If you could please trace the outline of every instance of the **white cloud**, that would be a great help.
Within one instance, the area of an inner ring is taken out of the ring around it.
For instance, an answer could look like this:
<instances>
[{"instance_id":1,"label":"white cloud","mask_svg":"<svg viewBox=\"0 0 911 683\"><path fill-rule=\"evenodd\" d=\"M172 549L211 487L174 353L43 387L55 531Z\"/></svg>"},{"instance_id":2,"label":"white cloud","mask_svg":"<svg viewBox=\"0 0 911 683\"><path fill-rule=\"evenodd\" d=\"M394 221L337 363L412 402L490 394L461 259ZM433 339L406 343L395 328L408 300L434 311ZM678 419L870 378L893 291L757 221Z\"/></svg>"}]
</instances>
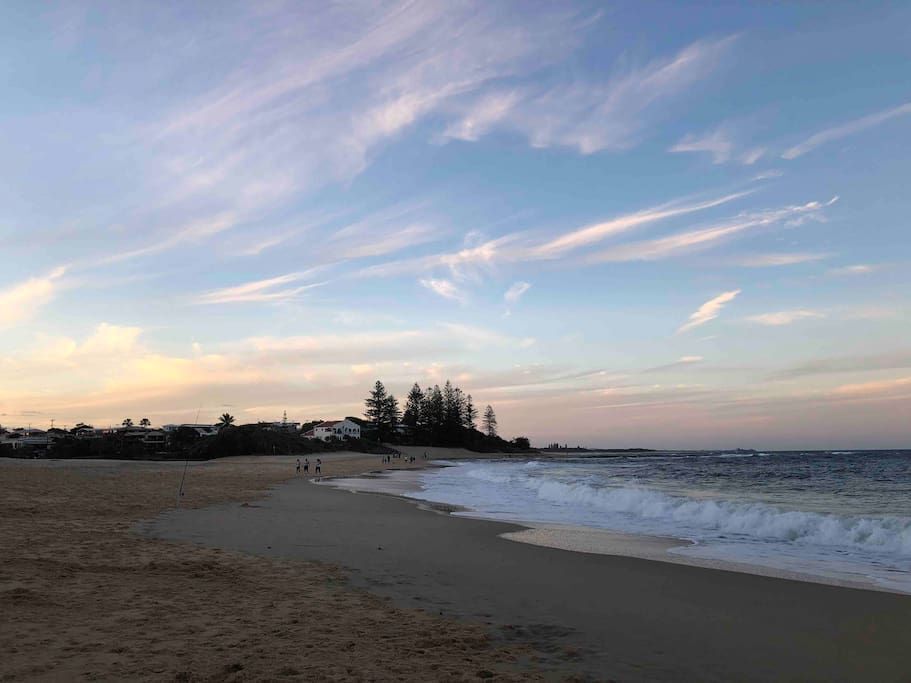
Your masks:
<instances>
[{"instance_id":1,"label":"white cloud","mask_svg":"<svg viewBox=\"0 0 911 683\"><path fill-rule=\"evenodd\" d=\"M474 103L462 119L449 125L443 133L443 137L467 141L476 141L485 134L495 125L507 117L522 97L518 91L509 91L507 92L495 92L484 96Z\"/></svg>"},{"instance_id":2,"label":"white cloud","mask_svg":"<svg viewBox=\"0 0 911 683\"><path fill-rule=\"evenodd\" d=\"M756 147L745 150L741 153L738 160L744 165L753 165L765 155L766 151L765 147Z\"/></svg>"},{"instance_id":3,"label":"white cloud","mask_svg":"<svg viewBox=\"0 0 911 683\"><path fill-rule=\"evenodd\" d=\"M528 291L531 287L530 283L519 281L511 285L504 295L504 301L509 305L513 305L517 303L524 293Z\"/></svg>"},{"instance_id":4,"label":"white cloud","mask_svg":"<svg viewBox=\"0 0 911 683\"><path fill-rule=\"evenodd\" d=\"M451 281L444 279L439 279L430 278L419 280L420 284L427 289L444 298L464 303L465 299L464 293Z\"/></svg>"},{"instance_id":5,"label":"white cloud","mask_svg":"<svg viewBox=\"0 0 911 683\"><path fill-rule=\"evenodd\" d=\"M781 156L785 159L793 159L803 155L824 144L844 138L898 117L911 114L911 101L898 106L860 118L850 122L824 130L811 136L803 142L788 149Z\"/></svg>"},{"instance_id":6,"label":"white cloud","mask_svg":"<svg viewBox=\"0 0 911 683\"><path fill-rule=\"evenodd\" d=\"M754 323L767 326L784 326L801 320L825 318L825 314L818 311L803 309L797 309L747 316L747 320Z\"/></svg>"},{"instance_id":7,"label":"white cloud","mask_svg":"<svg viewBox=\"0 0 911 683\"><path fill-rule=\"evenodd\" d=\"M55 269L46 275L34 277L0 290L0 328L11 327L31 318L44 306L48 304L54 297L59 288L59 281L67 271L67 267L63 266Z\"/></svg>"},{"instance_id":8,"label":"white cloud","mask_svg":"<svg viewBox=\"0 0 911 683\"><path fill-rule=\"evenodd\" d=\"M726 127L722 126L700 136L693 134L688 134L667 151L674 153L707 153L711 155L714 164L721 164L733 161L746 165L751 165L757 162L765 153L765 148L757 147L739 151L730 133Z\"/></svg>"},{"instance_id":9,"label":"white cloud","mask_svg":"<svg viewBox=\"0 0 911 683\"><path fill-rule=\"evenodd\" d=\"M678 334L702 325L718 317L723 307L728 303L734 300L742 291L738 289L725 292L707 301L703 304L689 317L688 322L681 326L677 331Z\"/></svg>"},{"instance_id":10,"label":"white cloud","mask_svg":"<svg viewBox=\"0 0 911 683\"><path fill-rule=\"evenodd\" d=\"M431 226L422 224L413 224L403 228L372 235L372 237L363 239L347 238L341 247L346 258L357 258L379 256L399 251L403 249L433 241L439 238L439 232Z\"/></svg>"},{"instance_id":11,"label":"white cloud","mask_svg":"<svg viewBox=\"0 0 911 683\"><path fill-rule=\"evenodd\" d=\"M869 274L875 270L875 266L867 264L856 264L847 266L830 269L828 274L839 276L848 276Z\"/></svg>"},{"instance_id":12,"label":"white cloud","mask_svg":"<svg viewBox=\"0 0 911 683\"><path fill-rule=\"evenodd\" d=\"M734 147L733 143L725 131L718 129L701 137L691 134L687 135L667 151L674 153L687 153L694 152L711 154L714 164L720 164L729 161Z\"/></svg>"},{"instance_id":13,"label":"white cloud","mask_svg":"<svg viewBox=\"0 0 911 683\"><path fill-rule=\"evenodd\" d=\"M759 254L747 257L740 261L739 265L750 267L771 267L791 265L822 260L828 258L832 255L828 253L796 252L790 253L781 253Z\"/></svg>"},{"instance_id":14,"label":"white cloud","mask_svg":"<svg viewBox=\"0 0 911 683\"><path fill-rule=\"evenodd\" d=\"M519 252L515 250L504 252L503 248L517 240L518 235L507 235L499 238L485 241L479 244L467 246L452 252L448 252L391 261L370 266L349 273L347 277L356 278L389 277L427 272L437 268L446 268L455 280L479 279L482 273L490 271L496 263L502 260L518 260Z\"/></svg>"}]
</instances>

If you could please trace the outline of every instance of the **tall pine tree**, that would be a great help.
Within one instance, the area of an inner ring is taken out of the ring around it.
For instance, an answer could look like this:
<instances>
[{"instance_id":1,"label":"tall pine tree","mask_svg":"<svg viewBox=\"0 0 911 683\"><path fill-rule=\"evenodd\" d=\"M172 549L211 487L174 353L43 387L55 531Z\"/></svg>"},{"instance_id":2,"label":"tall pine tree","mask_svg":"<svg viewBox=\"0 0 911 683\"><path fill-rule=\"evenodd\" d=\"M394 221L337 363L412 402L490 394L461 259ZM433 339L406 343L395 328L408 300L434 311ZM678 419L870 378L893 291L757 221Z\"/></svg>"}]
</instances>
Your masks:
<instances>
[{"instance_id":1,"label":"tall pine tree","mask_svg":"<svg viewBox=\"0 0 911 683\"><path fill-rule=\"evenodd\" d=\"M497 437L497 421L495 413L492 407L488 405L485 410L483 420L484 432L490 437Z\"/></svg>"},{"instance_id":2,"label":"tall pine tree","mask_svg":"<svg viewBox=\"0 0 911 683\"><path fill-rule=\"evenodd\" d=\"M415 383L409 392L402 420L403 424L413 428L417 427L420 421L421 411L424 395L419 384Z\"/></svg>"},{"instance_id":3,"label":"tall pine tree","mask_svg":"<svg viewBox=\"0 0 911 683\"><path fill-rule=\"evenodd\" d=\"M466 398L464 417L464 427L469 430L475 430L478 416L478 411L473 402L472 397L469 393Z\"/></svg>"},{"instance_id":4,"label":"tall pine tree","mask_svg":"<svg viewBox=\"0 0 911 683\"><path fill-rule=\"evenodd\" d=\"M394 434L399 423L401 422L402 416L397 400L394 395L389 394L385 401L384 406L383 433L388 434Z\"/></svg>"},{"instance_id":5,"label":"tall pine tree","mask_svg":"<svg viewBox=\"0 0 911 683\"><path fill-rule=\"evenodd\" d=\"M387 413L387 404L388 398L386 390L381 381L377 380L373 388L365 401L365 410L364 414L365 418L373 427L380 437L383 430Z\"/></svg>"}]
</instances>

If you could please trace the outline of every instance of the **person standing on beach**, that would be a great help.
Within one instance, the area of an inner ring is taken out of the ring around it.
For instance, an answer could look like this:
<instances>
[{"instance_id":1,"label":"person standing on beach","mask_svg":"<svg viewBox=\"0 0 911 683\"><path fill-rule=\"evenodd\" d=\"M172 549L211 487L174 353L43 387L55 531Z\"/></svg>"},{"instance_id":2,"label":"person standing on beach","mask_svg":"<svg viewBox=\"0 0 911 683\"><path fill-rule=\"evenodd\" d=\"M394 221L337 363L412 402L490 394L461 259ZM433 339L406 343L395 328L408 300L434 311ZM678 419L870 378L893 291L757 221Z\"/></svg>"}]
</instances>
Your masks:
<instances>
[{"instance_id":1,"label":"person standing on beach","mask_svg":"<svg viewBox=\"0 0 911 683\"><path fill-rule=\"evenodd\" d=\"M309 458L305 458L304 467L304 473L307 474L309 473Z\"/></svg>"},{"instance_id":2,"label":"person standing on beach","mask_svg":"<svg viewBox=\"0 0 911 683\"><path fill-rule=\"evenodd\" d=\"M322 459L318 458L316 459L315 474L320 474L321 472L321 460Z\"/></svg>"},{"instance_id":3,"label":"person standing on beach","mask_svg":"<svg viewBox=\"0 0 911 683\"><path fill-rule=\"evenodd\" d=\"M296 462L296 474L300 476L301 470L301 462L299 458L298 458Z\"/></svg>"}]
</instances>

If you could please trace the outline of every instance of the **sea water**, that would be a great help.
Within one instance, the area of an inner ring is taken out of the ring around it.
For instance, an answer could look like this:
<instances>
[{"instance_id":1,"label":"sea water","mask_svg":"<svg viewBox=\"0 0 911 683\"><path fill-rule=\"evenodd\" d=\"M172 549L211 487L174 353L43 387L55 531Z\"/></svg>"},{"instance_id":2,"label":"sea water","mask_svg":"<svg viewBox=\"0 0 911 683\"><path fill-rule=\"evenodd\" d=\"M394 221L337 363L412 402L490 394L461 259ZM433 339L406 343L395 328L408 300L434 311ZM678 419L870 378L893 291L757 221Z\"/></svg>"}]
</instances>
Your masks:
<instances>
[{"instance_id":1,"label":"sea water","mask_svg":"<svg viewBox=\"0 0 911 683\"><path fill-rule=\"evenodd\" d=\"M625 533L680 538L693 543L671 551L697 558L757 566L911 593L911 451L729 453L725 452L679 453L558 459L453 462L447 467L422 473L419 491L409 495L426 500L463 506L476 515L494 519L587 527Z\"/></svg>"}]
</instances>

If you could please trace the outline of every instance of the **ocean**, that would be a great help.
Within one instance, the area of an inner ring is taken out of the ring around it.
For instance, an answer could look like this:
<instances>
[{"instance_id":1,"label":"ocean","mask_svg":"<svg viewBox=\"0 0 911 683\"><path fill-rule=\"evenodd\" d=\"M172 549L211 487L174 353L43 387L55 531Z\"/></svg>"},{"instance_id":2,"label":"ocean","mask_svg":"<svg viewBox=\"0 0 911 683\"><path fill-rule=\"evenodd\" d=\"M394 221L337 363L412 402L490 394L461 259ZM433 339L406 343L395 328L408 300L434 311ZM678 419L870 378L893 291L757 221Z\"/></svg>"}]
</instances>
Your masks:
<instances>
[{"instance_id":1,"label":"ocean","mask_svg":"<svg viewBox=\"0 0 911 683\"><path fill-rule=\"evenodd\" d=\"M420 474L420 490L406 494L412 497L466 507L472 515L501 520L602 529L636 535L671 537L693 542L669 552L707 560L737 563L911 593L911 450L892 451L856 451L732 453L728 452L672 453L602 457L590 452L587 457L529 460L460 461Z\"/></svg>"}]
</instances>

